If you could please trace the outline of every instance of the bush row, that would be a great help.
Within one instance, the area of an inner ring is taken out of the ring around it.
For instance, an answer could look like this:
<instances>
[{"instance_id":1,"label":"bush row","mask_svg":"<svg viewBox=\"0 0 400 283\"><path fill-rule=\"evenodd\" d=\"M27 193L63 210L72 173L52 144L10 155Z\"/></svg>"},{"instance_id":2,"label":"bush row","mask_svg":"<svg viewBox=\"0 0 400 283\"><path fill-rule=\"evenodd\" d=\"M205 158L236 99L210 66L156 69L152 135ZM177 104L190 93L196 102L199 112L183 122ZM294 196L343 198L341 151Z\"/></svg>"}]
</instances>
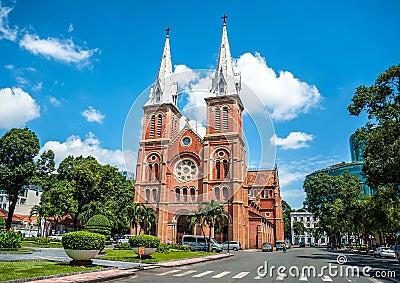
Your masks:
<instances>
[{"instance_id":1,"label":"bush row","mask_svg":"<svg viewBox=\"0 0 400 283\"><path fill-rule=\"evenodd\" d=\"M103 235L86 231L76 231L74 232L70 232L62 235L62 244L65 249L88 250L101 250L105 247L106 237Z\"/></svg>"},{"instance_id":2,"label":"bush row","mask_svg":"<svg viewBox=\"0 0 400 283\"><path fill-rule=\"evenodd\" d=\"M20 233L12 231L7 231L9 232L4 231L0 231L0 248L14 249L19 248L20 248L21 244L21 237Z\"/></svg>"}]
</instances>

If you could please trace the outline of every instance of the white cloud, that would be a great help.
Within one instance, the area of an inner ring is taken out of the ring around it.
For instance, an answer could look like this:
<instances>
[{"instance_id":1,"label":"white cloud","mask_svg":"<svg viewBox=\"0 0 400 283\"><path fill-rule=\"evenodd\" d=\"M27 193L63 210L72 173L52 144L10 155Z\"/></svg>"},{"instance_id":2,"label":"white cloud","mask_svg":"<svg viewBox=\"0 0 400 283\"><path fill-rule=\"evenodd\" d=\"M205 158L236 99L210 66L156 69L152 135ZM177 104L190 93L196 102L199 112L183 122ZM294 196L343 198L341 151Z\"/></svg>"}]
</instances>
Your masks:
<instances>
[{"instance_id":1,"label":"white cloud","mask_svg":"<svg viewBox=\"0 0 400 283\"><path fill-rule=\"evenodd\" d=\"M43 82L40 82L36 84L37 85L32 86L32 90L36 92L41 91L41 90L43 86Z\"/></svg>"},{"instance_id":2,"label":"white cloud","mask_svg":"<svg viewBox=\"0 0 400 283\"><path fill-rule=\"evenodd\" d=\"M275 133L270 139L270 143L273 145L279 146L283 149L297 149L301 148L308 147L308 146L307 142L311 141L315 138L314 137L313 135L301 132L292 132L285 138L278 138Z\"/></svg>"},{"instance_id":3,"label":"white cloud","mask_svg":"<svg viewBox=\"0 0 400 283\"><path fill-rule=\"evenodd\" d=\"M60 40L62 39L52 38L42 39L37 35L26 34L19 42L20 47L24 48L30 52L36 55L41 55L48 59L53 59L65 63L71 64L75 64L79 67L83 67L90 66L92 57L95 53L99 52L99 49L85 49L77 45L70 39Z\"/></svg>"},{"instance_id":4,"label":"white cloud","mask_svg":"<svg viewBox=\"0 0 400 283\"><path fill-rule=\"evenodd\" d=\"M91 106L89 106L88 109L84 110L81 114L84 118L85 117L88 122L96 122L101 124L103 119L105 118L105 115L100 112L100 111L96 109Z\"/></svg>"},{"instance_id":5,"label":"white cloud","mask_svg":"<svg viewBox=\"0 0 400 283\"><path fill-rule=\"evenodd\" d=\"M40 108L37 104L35 100L26 92L19 88L4 88L0 90L0 128L9 129L7 128L18 127L25 125L28 122L37 118L40 116Z\"/></svg>"},{"instance_id":6,"label":"white cloud","mask_svg":"<svg viewBox=\"0 0 400 283\"><path fill-rule=\"evenodd\" d=\"M50 96L49 99L50 103L55 106L59 106L61 105L61 101L56 98L52 96Z\"/></svg>"},{"instance_id":7,"label":"white cloud","mask_svg":"<svg viewBox=\"0 0 400 283\"><path fill-rule=\"evenodd\" d=\"M114 150L106 149L101 147L100 141L93 133L89 132L89 134L83 140L78 136L73 135L67 138L65 142L53 141L47 141L42 148L41 152L48 150L53 150L55 154L55 160L57 167L61 161L65 159L67 156L72 155L76 157L81 155L85 157L90 156L95 157L98 162L102 164L109 164L117 167L122 170L125 170L124 154L120 149ZM131 151L125 151L125 157L128 157L130 162L127 166L136 158L136 154ZM129 166L130 169L132 166Z\"/></svg>"},{"instance_id":8,"label":"white cloud","mask_svg":"<svg viewBox=\"0 0 400 283\"><path fill-rule=\"evenodd\" d=\"M13 70L15 68L14 65L10 64L6 65L3 67L9 70Z\"/></svg>"},{"instance_id":9,"label":"white cloud","mask_svg":"<svg viewBox=\"0 0 400 283\"><path fill-rule=\"evenodd\" d=\"M8 15L12 10L14 8L6 7L2 7L0 1L0 40L2 39L6 39L12 41L16 41L18 31L18 27L10 28L9 26L8 19Z\"/></svg>"},{"instance_id":10,"label":"white cloud","mask_svg":"<svg viewBox=\"0 0 400 283\"><path fill-rule=\"evenodd\" d=\"M73 24L69 24L68 31L70 34L74 29L74 28Z\"/></svg>"},{"instance_id":11,"label":"white cloud","mask_svg":"<svg viewBox=\"0 0 400 283\"><path fill-rule=\"evenodd\" d=\"M295 118L301 113L307 113L313 107L318 107L321 96L316 86L310 85L295 78L293 74L287 71L280 71L278 76L272 68L268 67L265 59L258 53L255 54L245 53L235 60L234 64L237 71L241 72L243 83L247 84L259 97L262 103L272 111L272 117L276 120L290 120ZM255 111L257 104L252 110L251 103L249 109L246 109L250 112ZM253 102L258 104L258 100Z\"/></svg>"}]
</instances>

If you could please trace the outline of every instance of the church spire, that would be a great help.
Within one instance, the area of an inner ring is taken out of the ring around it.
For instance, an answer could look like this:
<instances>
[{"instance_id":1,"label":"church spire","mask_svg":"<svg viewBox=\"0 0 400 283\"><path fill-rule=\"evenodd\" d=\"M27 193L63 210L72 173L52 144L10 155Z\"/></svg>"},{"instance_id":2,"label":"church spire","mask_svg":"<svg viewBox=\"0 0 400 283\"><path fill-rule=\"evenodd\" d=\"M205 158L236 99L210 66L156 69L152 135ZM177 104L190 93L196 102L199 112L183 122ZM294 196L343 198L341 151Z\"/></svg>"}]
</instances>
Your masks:
<instances>
[{"instance_id":1,"label":"church spire","mask_svg":"<svg viewBox=\"0 0 400 283\"><path fill-rule=\"evenodd\" d=\"M162 57L158 74L157 78L150 92L149 100L147 104L158 104L171 103L175 105L177 104L178 86L172 82L172 63L170 50L169 35L170 29L169 26L166 30L166 38Z\"/></svg>"},{"instance_id":2,"label":"church spire","mask_svg":"<svg viewBox=\"0 0 400 283\"><path fill-rule=\"evenodd\" d=\"M224 14L224 16L220 18L223 19L223 24L222 35L219 53L217 64L214 77L212 78L211 87L210 91L217 96L226 95L238 94L241 88L240 74L234 73L227 32L226 19L229 17Z\"/></svg>"}]
</instances>

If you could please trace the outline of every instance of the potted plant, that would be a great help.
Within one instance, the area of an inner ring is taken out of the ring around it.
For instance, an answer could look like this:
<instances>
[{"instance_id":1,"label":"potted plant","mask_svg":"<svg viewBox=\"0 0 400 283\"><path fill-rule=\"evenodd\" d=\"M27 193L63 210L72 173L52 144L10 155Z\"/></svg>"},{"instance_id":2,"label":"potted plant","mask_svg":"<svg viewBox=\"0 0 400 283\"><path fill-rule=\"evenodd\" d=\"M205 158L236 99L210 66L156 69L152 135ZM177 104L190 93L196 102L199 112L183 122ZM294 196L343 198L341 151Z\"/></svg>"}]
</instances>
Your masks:
<instances>
[{"instance_id":1,"label":"potted plant","mask_svg":"<svg viewBox=\"0 0 400 283\"><path fill-rule=\"evenodd\" d=\"M156 251L160 244L160 239L154 236L148 235L136 235L138 236L133 236L129 238L129 243L135 253L139 254L139 247L144 247L144 253L145 257L150 255Z\"/></svg>"},{"instance_id":2,"label":"potted plant","mask_svg":"<svg viewBox=\"0 0 400 283\"><path fill-rule=\"evenodd\" d=\"M105 244L105 236L99 234L86 231L78 231L74 232L67 233L62 236L62 244L67 255L71 258L76 261L87 261L92 259L104 248Z\"/></svg>"}]
</instances>

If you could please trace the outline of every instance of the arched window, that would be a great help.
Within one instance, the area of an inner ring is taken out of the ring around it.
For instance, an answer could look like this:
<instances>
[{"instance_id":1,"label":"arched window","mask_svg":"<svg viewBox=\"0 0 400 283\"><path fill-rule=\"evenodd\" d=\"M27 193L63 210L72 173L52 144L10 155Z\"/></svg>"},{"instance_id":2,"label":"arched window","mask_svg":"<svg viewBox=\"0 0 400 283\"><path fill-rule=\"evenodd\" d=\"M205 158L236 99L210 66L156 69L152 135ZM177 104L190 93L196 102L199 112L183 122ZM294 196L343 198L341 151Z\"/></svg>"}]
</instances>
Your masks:
<instances>
[{"instance_id":1,"label":"arched window","mask_svg":"<svg viewBox=\"0 0 400 283\"><path fill-rule=\"evenodd\" d=\"M175 189L176 201L176 202L180 202L180 190L181 189L177 188Z\"/></svg>"},{"instance_id":2,"label":"arched window","mask_svg":"<svg viewBox=\"0 0 400 283\"><path fill-rule=\"evenodd\" d=\"M228 189L229 188L225 187L223 189L223 197L224 201L225 201L229 200L229 196Z\"/></svg>"},{"instance_id":3,"label":"arched window","mask_svg":"<svg viewBox=\"0 0 400 283\"><path fill-rule=\"evenodd\" d=\"M152 179L152 164L149 164L148 167L148 180L151 181Z\"/></svg>"},{"instance_id":4,"label":"arched window","mask_svg":"<svg viewBox=\"0 0 400 283\"><path fill-rule=\"evenodd\" d=\"M228 161L226 159L224 160L223 161L224 177L225 179L228 175L229 169Z\"/></svg>"},{"instance_id":5,"label":"arched window","mask_svg":"<svg viewBox=\"0 0 400 283\"><path fill-rule=\"evenodd\" d=\"M215 109L215 129L218 133L220 130L220 109L221 108L217 107Z\"/></svg>"},{"instance_id":6,"label":"arched window","mask_svg":"<svg viewBox=\"0 0 400 283\"><path fill-rule=\"evenodd\" d=\"M153 202L157 202L158 201L157 198L157 190L153 189L152 194L153 192Z\"/></svg>"},{"instance_id":7,"label":"arched window","mask_svg":"<svg viewBox=\"0 0 400 283\"><path fill-rule=\"evenodd\" d=\"M157 129L157 137L161 137L162 125L162 114L158 114Z\"/></svg>"},{"instance_id":8,"label":"arched window","mask_svg":"<svg viewBox=\"0 0 400 283\"><path fill-rule=\"evenodd\" d=\"M221 169L220 166L220 160L216 160L216 179L220 179L221 178L220 169Z\"/></svg>"},{"instance_id":9,"label":"arched window","mask_svg":"<svg viewBox=\"0 0 400 283\"><path fill-rule=\"evenodd\" d=\"M195 188L191 187L193 188L190 188L190 192L191 202L194 202L195 200Z\"/></svg>"},{"instance_id":10,"label":"arched window","mask_svg":"<svg viewBox=\"0 0 400 283\"><path fill-rule=\"evenodd\" d=\"M155 115L152 115L151 118L150 133L150 138L154 138L155 126L155 117L156 119Z\"/></svg>"},{"instance_id":11,"label":"arched window","mask_svg":"<svg viewBox=\"0 0 400 283\"><path fill-rule=\"evenodd\" d=\"M148 189L147 188L145 192L146 196L146 202L149 202L150 200L150 190Z\"/></svg>"},{"instance_id":12,"label":"arched window","mask_svg":"<svg viewBox=\"0 0 400 283\"><path fill-rule=\"evenodd\" d=\"M223 107L223 127L224 131L228 131L228 107L224 106L226 107Z\"/></svg>"},{"instance_id":13,"label":"arched window","mask_svg":"<svg viewBox=\"0 0 400 283\"><path fill-rule=\"evenodd\" d=\"M155 179L158 180L159 180L159 166L156 162L156 164L154 164L155 174Z\"/></svg>"},{"instance_id":14,"label":"arched window","mask_svg":"<svg viewBox=\"0 0 400 283\"><path fill-rule=\"evenodd\" d=\"M217 201L220 201L220 191L219 187L217 187L214 189L215 193L215 197Z\"/></svg>"},{"instance_id":15,"label":"arched window","mask_svg":"<svg viewBox=\"0 0 400 283\"><path fill-rule=\"evenodd\" d=\"M186 202L187 202L187 188L183 188L182 192L183 190L183 201Z\"/></svg>"}]
</instances>

